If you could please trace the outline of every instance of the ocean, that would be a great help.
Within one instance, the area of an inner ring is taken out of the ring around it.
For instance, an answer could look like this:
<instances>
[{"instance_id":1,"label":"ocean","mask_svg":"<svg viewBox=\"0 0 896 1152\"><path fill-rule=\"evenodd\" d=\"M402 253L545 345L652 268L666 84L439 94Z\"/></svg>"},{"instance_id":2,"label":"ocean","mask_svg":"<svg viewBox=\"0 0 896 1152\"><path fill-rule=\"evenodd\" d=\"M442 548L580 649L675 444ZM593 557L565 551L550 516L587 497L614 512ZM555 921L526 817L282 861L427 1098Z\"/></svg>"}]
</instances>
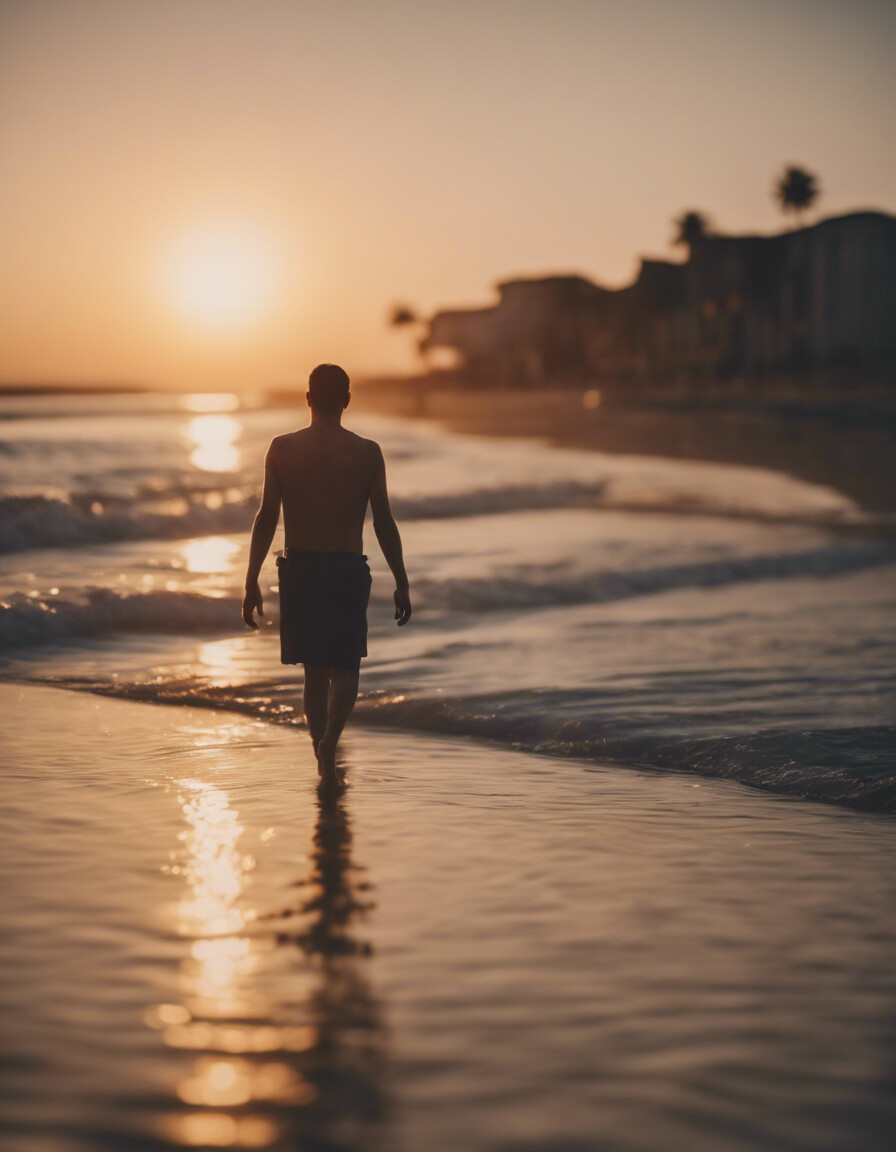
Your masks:
<instances>
[{"instance_id":1,"label":"ocean","mask_svg":"<svg viewBox=\"0 0 896 1152\"><path fill-rule=\"evenodd\" d=\"M493 741L500 745L648 770L715 776L782 793L886 812L896 811L896 542L869 512L832 490L759 469L564 450L533 441L453 436L430 424L351 412L350 426L384 446L393 507L402 530L416 609L412 627L395 630L388 574L368 526L367 542L374 578L369 642L356 721ZM278 664L276 575L271 560L262 575L269 617L261 636L247 635L238 616L249 531L258 500L263 454L271 436L305 423L304 407L270 407L228 395L6 396L0 405L0 647L4 675L145 700L210 706L293 723L296 718L296 671Z\"/></svg>"}]
</instances>

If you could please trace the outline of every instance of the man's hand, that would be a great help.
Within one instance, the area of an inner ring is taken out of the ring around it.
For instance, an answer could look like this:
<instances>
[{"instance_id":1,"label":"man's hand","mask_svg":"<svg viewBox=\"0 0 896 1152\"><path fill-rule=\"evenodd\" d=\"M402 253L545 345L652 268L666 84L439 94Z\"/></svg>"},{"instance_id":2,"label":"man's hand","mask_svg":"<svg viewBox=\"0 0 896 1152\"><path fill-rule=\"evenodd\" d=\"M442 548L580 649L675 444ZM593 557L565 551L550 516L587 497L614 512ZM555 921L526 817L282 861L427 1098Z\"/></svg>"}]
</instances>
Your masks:
<instances>
[{"instance_id":1,"label":"man's hand","mask_svg":"<svg viewBox=\"0 0 896 1152\"><path fill-rule=\"evenodd\" d=\"M262 597L258 581L246 585L245 594L242 605L242 617L246 625L253 629L257 630L259 626L253 616L253 612L257 609L259 616L264 616Z\"/></svg>"},{"instance_id":2,"label":"man's hand","mask_svg":"<svg viewBox=\"0 0 896 1152\"><path fill-rule=\"evenodd\" d=\"M408 588L397 587L394 594L395 610L395 618L399 626L406 624L410 619L412 611Z\"/></svg>"}]
</instances>

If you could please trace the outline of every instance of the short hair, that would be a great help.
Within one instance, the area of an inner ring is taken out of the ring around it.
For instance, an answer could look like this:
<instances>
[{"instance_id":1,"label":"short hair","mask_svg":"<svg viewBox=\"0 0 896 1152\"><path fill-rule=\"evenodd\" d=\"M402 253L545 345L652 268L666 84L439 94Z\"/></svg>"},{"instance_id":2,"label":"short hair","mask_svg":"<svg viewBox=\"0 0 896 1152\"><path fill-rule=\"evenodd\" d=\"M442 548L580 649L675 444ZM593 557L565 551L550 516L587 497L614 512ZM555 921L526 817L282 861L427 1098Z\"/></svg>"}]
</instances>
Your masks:
<instances>
[{"instance_id":1,"label":"short hair","mask_svg":"<svg viewBox=\"0 0 896 1152\"><path fill-rule=\"evenodd\" d=\"M312 406L327 411L338 411L344 408L349 397L350 381L346 372L339 365L324 363L314 368L309 377L309 398Z\"/></svg>"}]
</instances>

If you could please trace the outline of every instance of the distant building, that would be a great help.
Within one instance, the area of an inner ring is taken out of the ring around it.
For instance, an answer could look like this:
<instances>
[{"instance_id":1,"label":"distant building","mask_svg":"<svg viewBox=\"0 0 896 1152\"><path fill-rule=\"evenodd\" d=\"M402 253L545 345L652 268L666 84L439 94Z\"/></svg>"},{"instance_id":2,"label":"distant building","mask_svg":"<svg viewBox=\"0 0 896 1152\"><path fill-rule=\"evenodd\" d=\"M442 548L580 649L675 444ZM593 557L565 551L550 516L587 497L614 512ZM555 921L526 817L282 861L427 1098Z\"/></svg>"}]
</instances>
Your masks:
<instances>
[{"instance_id":1,"label":"distant building","mask_svg":"<svg viewBox=\"0 0 896 1152\"><path fill-rule=\"evenodd\" d=\"M614 304L615 293L599 287L578 275L507 281L498 285L499 302L490 308L438 312L432 319L421 348L425 352L435 348L452 348L460 357L465 375L474 381L539 385L546 379L557 380L569 375L581 375L582 365L590 360L591 345Z\"/></svg>"},{"instance_id":2,"label":"distant building","mask_svg":"<svg viewBox=\"0 0 896 1152\"><path fill-rule=\"evenodd\" d=\"M771 236L710 236L695 246L685 263L643 259L636 281L621 289L604 289L577 275L514 280L498 285L499 301L488 308L438 312L432 317L421 350L451 349L460 361L459 373L473 385L542 386L598 377L677 378L748 376L813 367L841 367L868 370L896 370L896 217L877 212L860 212L824 220L813 226Z\"/></svg>"}]
</instances>

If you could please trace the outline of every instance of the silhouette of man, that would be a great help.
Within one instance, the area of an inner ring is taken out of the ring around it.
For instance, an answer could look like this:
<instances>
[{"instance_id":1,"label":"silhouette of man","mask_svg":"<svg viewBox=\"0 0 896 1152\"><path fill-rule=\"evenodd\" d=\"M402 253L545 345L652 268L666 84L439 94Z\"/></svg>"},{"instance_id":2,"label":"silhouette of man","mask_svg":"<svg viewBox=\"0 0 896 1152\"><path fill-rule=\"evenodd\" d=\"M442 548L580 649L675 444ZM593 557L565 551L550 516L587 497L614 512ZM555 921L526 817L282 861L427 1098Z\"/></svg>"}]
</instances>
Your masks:
<instances>
[{"instance_id":1,"label":"silhouette of man","mask_svg":"<svg viewBox=\"0 0 896 1152\"><path fill-rule=\"evenodd\" d=\"M266 454L262 502L253 526L242 613L246 625L257 630L254 612L264 615L258 576L275 534L282 503L285 532L285 555L277 559L280 593L281 663L304 665L304 712L317 760L322 787L337 789L343 785L336 764L336 745L357 698L360 659L367 654L367 610L371 581L362 539L364 518L369 501L375 533L395 580L395 618L401 627L411 618L411 603L399 532L389 506L384 459L379 445L342 427L342 414L350 400L350 380L338 365L321 364L311 372L306 398L312 414L309 426L274 438Z\"/></svg>"}]
</instances>

